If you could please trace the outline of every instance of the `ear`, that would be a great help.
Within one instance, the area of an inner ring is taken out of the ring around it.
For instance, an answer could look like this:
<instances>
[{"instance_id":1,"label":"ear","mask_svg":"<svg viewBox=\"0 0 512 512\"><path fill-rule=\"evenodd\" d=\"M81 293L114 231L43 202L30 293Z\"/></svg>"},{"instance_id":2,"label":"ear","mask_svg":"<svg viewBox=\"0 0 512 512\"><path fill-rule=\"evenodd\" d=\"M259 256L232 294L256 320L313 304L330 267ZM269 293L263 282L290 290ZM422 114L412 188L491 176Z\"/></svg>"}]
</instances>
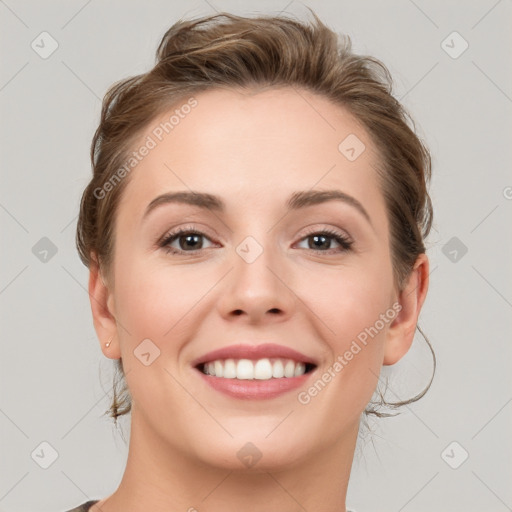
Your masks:
<instances>
[{"instance_id":1,"label":"ear","mask_svg":"<svg viewBox=\"0 0 512 512\"><path fill-rule=\"evenodd\" d=\"M114 300L113 292L110 291L101 274L99 267L95 258L93 258L93 262L90 267L89 280L89 294L95 330L100 341L100 348L105 356L112 359L117 359L121 358L121 353L119 343L117 336L117 325L115 317ZM108 347L104 346L113 335L111 343Z\"/></svg>"},{"instance_id":2,"label":"ear","mask_svg":"<svg viewBox=\"0 0 512 512\"><path fill-rule=\"evenodd\" d=\"M399 361L408 351L413 341L420 311L425 299L427 293L429 280L429 261L426 254L420 254L415 263L404 289L398 294L398 302L401 308L397 316L391 323L388 329L384 352L384 365L392 365Z\"/></svg>"}]
</instances>

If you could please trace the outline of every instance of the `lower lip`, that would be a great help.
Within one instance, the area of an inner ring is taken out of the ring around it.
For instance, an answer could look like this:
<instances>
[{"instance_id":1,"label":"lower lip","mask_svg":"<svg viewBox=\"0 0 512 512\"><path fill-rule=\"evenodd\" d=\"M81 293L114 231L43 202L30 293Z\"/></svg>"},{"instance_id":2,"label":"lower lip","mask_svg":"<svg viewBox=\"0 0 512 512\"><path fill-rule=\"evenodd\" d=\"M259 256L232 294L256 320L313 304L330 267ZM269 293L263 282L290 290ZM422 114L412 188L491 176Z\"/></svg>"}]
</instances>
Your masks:
<instances>
[{"instance_id":1,"label":"lower lip","mask_svg":"<svg viewBox=\"0 0 512 512\"><path fill-rule=\"evenodd\" d=\"M242 380L219 377L204 374L201 370L196 369L205 382L214 389L231 397L247 400L258 399L270 399L282 395L303 385L314 371L310 371L300 376L294 377L273 378L268 380Z\"/></svg>"}]
</instances>

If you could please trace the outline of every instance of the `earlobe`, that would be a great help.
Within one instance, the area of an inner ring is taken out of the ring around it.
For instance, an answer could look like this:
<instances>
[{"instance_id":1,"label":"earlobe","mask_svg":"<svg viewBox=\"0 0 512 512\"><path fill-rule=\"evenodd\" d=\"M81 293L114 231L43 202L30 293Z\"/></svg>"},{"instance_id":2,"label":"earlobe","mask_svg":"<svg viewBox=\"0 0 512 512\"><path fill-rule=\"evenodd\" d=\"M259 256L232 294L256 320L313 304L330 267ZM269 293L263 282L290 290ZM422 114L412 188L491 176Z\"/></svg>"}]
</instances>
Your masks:
<instances>
[{"instance_id":1,"label":"earlobe","mask_svg":"<svg viewBox=\"0 0 512 512\"><path fill-rule=\"evenodd\" d=\"M119 343L116 343L117 324L114 314L114 298L112 293L105 282L97 264L92 263L89 272L89 295L93 319L94 327L100 342L100 348L105 356L112 359L118 359L121 357ZM109 346L105 345L110 340Z\"/></svg>"},{"instance_id":2,"label":"earlobe","mask_svg":"<svg viewBox=\"0 0 512 512\"><path fill-rule=\"evenodd\" d=\"M429 278L429 262L426 254L420 254L417 259L404 288L399 294L398 301L400 305L400 311L389 327L385 343L384 356L383 365L392 365L399 361L409 350L413 342L419 315L427 293Z\"/></svg>"}]
</instances>

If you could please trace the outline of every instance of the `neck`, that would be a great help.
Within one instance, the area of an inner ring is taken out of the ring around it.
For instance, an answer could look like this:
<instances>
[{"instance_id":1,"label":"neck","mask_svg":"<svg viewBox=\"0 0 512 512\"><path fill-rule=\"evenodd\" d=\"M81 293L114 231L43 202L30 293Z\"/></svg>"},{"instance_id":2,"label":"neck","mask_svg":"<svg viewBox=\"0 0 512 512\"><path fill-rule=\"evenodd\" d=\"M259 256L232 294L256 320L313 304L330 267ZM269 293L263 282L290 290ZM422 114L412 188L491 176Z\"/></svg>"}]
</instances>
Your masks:
<instances>
[{"instance_id":1,"label":"neck","mask_svg":"<svg viewBox=\"0 0 512 512\"><path fill-rule=\"evenodd\" d=\"M203 510L210 512L221 512L275 510L282 512L303 512L308 509L317 512L346 512L345 504L350 472L356 444L359 424L355 424L344 434L336 446L312 454L309 458L285 469L273 470L258 470L257 465L249 470L237 468L220 468L201 462L191 453L187 453L163 444L161 439L149 430L143 422L136 421L132 415L129 453L123 478L116 492L100 502L90 511L113 512L128 510L135 512L145 512L149 510L156 512L199 512Z\"/></svg>"}]
</instances>

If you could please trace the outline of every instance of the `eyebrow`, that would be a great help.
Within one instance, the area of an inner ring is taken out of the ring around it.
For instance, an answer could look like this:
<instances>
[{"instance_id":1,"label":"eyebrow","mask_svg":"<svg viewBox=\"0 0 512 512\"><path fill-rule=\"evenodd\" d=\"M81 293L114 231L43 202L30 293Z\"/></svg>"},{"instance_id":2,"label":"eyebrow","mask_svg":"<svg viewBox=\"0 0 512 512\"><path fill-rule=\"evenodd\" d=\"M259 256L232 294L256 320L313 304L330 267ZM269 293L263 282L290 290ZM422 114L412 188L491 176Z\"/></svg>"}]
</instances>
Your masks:
<instances>
[{"instance_id":1,"label":"eyebrow","mask_svg":"<svg viewBox=\"0 0 512 512\"><path fill-rule=\"evenodd\" d=\"M288 211L301 209L307 207L335 200L340 201L353 207L372 225L371 219L368 213L361 203L355 198L339 190L310 190L306 191L299 191L292 193L286 204ZM143 216L143 221L153 210L162 205L172 203L187 204L222 213L226 210L226 205L220 197L207 193L189 191L180 191L162 194L153 199L148 205Z\"/></svg>"}]
</instances>

